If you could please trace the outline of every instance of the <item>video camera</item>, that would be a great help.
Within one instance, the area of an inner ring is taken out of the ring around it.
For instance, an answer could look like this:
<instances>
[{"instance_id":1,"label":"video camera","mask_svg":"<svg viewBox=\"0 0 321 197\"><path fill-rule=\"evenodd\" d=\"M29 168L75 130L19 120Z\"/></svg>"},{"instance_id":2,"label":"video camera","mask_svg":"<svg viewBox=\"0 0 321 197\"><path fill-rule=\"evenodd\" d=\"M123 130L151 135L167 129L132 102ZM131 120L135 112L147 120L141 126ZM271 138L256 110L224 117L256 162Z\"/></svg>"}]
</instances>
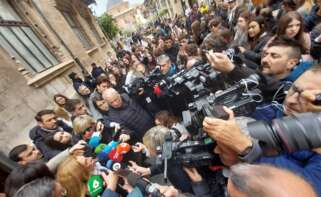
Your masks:
<instances>
[{"instance_id":1,"label":"video camera","mask_svg":"<svg viewBox=\"0 0 321 197\"><path fill-rule=\"evenodd\" d=\"M255 108L262 100L261 92L257 88L260 79L258 75L254 74L249 77L249 78L241 80L236 84L225 90L217 92L208 96L204 96L199 98L193 102L188 105L188 110L182 112L182 116L184 125L192 134L196 139L200 138L203 133L202 130L202 122L206 116L210 117L214 117L222 119L228 119L228 114L223 110L222 106L225 106L231 108L237 116L243 116L251 114L255 109Z\"/></svg>"},{"instance_id":2,"label":"video camera","mask_svg":"<svg viewBox=\"0 0 321 197\"><path fill-rule=\"evenodd\" d=\"M191 133L192 137L192 140L180 142L174 142L170 133L165 136L165 141L162 147L158 147L157 150L158 155L157 162L158 166L164 164L164 176L166 179L168 161L185 166L194 166L192 167L202 166L221 165L219 158L213 152L215 146L215 142L211 138L207 137L206 133L202 131L202 124L204 117L209 116L223 119L227 119L229 118L228 114L224 111L223 106L226 106L233 109L238 116L247 115L253 112L256 106L262 99L260 92L257 88L260 79L258 75L252 75L248 78L240 81L226 90L198 98L197 100L189 104L189 109L182 113L184 124Z\"/></svg>"},{"instance_id":3,"label":"video camera","mask_svg":"<svg viewBox=\"0 0 321 197\"><path fill-rule=\"evenodd\" d=\"M219 161L218 157L213 154L214 145L213 141L203 137L203 140L193 141L190 140L177 142L173 140L171 133L165 134L165 139L164 143L161 147L157 147L158 158L157 159L157 165L161 165L165 162L170 161L174 163L179 164L190 167L207 166L218 163Z\"/></svg>"},{"instance_id":4,"label":"video camera","mask_svg":"<svg viewBox=\"0 0 321 197\"><path fill-rule=\"evenodd\" d=\"M162 80L159 84L162 90L166 90L167 95L171 97L184 96L184 100L185 99L192 100L194 99L195 95L202 94L203 91L207 93L215 91L224 87L224 86L220 77L220 73L214 70L209 63L205 64L201 61L197 63L189 70L185 69L172 76L167 79ZM188 99L185 97L186 95L189 95Z\"/></svg>"},{"instance_id":5,"label":"video camera","mask_svg":"<svg viewBox=\"0 0 321 197\"><path fill-rule=\"evenodd\" d=\"M132 84L123 86L127 94L135 96L139 95L140 90L141 88L145 90L143 91L148 91L148 89L153 89L156 84L160 82L163 78L163 74L161 73L160 68L158 65L154 70L152 70L148 76L142 78L138 78L134 80Z\"/></svg>"}]
</instances>

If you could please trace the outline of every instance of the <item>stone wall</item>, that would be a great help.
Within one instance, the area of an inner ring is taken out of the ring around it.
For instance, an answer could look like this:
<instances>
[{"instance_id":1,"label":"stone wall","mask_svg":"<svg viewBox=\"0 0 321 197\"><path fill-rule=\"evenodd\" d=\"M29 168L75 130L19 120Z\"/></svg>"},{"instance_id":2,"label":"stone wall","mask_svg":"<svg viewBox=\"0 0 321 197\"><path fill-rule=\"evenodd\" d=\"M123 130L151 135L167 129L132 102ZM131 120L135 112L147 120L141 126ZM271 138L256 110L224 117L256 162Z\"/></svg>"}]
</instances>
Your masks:
<instances>
[{"instance_id":1,"label":"stone wall","mask_svg":"<svg viewBox=\"0 0 321 197\"><path fill-rule=\"evenodd\" d=\"M86 6L79 0L68 0L72 6L76 17L87 36L93 44L92 49L85 49L61 13L57 8L57 1L64 3L66 0L15 0L11 4L24 21L30 25L38 36L59 61L61 63L41 73L33 74L29 74L24 71L22 72L23 65L17 64L3 48L0 48L0 115L0 150L6 153L13 147L18 144L30 142L28 136L29 129L35 125L34 116L40 110L52 107L53 103L53 94L60 93L70 97L76 96L69 79L68 74L73 71L80 73L81 69L73 60L73 56L78 57L81 63L90 71L90 63L95 62L101 65L104 64L108 51L112 51L109 43L100 29L91 13L88 13L101 38L101 42L98 41L83 15L80 15L79 11L89 11ZM40 10L52 27L51 29L43 18L38 12ZM55 34L52 29L56 31L59 36ZM67 48L72 52L68 52ZM34 5L38 6L39 10ZM64 42L65 46L61 43Z\"/></svg>"}]
</instances>

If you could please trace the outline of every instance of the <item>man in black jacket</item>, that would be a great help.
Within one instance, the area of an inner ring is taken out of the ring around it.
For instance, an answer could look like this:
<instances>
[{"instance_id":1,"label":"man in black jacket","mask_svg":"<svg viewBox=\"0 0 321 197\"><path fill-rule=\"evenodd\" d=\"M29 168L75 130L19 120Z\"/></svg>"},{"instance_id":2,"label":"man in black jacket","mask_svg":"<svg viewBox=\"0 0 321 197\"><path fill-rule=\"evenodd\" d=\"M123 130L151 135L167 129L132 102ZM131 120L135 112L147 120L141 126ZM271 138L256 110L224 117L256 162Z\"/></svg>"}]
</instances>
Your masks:
<instances>
[{"instance_id":1,"label":"man in black jacket","mask_svg":"<svg viewBox=\"0 0 321 197\"><path fill-rule=\"evenodd\" d=\"M110 107L108 118L114 122L120 123L120 125L126 127L131 130L134 131L134 135L137 140L141 140L146 131L152 127L154 122L152 117L140 106L127 95L125 94L120 95L115 89L109 88L103 92L103 98L107 101Z\"/></svg>"},{"instance_id":2,"label":"man in black jacket","mask_svg":"<svg viewBox=\"0 0 321 197\"><path fill-rule=\"evenodd\" d=\"M176 66L177 64L177 56L179 51L179 47L177 43L174 43L173 38L172 40L171 36L167 36L169 37L166 37L164 41L165 49L164 51L167 56L169 56L169 57L172 63L173 62Z\"/></svg>"},{"instance_id":3,"label":"man in black jacket","mask_svg":"<svg viewBox=\"0 0 321 197\"><path fill-rule=\"evenodd\" d=\"M36 120L38 125L31 129L29 133L29 137L44 156L44 160L48 160L60 152L51 148L47 145L45 144L44 140L47 135L51 133L54 133L60 131L65 131L70 133L72 132L72 128L67 125L67 124L60 120L57 120L57 117L53 110L43 110L39 112L38 112L36 116L35 117Z\"/></svg>"}]
</instances>

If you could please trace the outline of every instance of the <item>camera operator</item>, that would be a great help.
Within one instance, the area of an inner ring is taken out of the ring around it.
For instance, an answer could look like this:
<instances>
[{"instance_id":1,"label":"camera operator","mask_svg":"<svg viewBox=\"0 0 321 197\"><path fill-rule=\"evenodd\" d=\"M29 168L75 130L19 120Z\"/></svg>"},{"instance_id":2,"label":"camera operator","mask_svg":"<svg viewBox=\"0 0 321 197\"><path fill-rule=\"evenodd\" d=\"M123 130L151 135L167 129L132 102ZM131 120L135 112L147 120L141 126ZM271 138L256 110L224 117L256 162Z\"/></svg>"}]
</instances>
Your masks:
<instances>
[{"instance_id":1,"label":"camera operator","mask_svg":"<svg viewBox=\"0 0 321 197\"><path fill-rule=\"evenodd\" d=\"M177 66L172 62L168 55L164 54L157 57L157 64L160 65L160 69L162 74L167 77L169 77L173 75L178 72Z\"/></svg>"},{"instance_id":2,"label":"camera operator","mask_svg":"<svg viewBox=\"0 0 321 197\"><path fill-rule=\"evenodd\" d=\"M229 115L230 115L229 120L221 120L213 118L205 118L203 123L204 129L210 136L216 140L217 144L216 150L224 164L224 158L229 158L230 163L227 165L232 165L241 160L248 162L252 162L267 163L290 170L302 176L311 183L319 195L321 195L321 183L320 179L321 165L321 158L320 149L301 151L290 153L283 153L278 156L257 158L261 156L262 152L256 140L252 140L247 136L241 132L241 130L234 120L233 112L230 110L225 108ZM320 106L316 106L313 102L316 97L315 95L321 93L321 77L321 69L320 65L316 65L300 76L294 83L287 94L284 104L284 115L294 115L299 113L320 111ZM230 152L226 152L226 150L230 150Z\"/></svg>"},{"instance_id":3,"label":"camera operator","mask_svg":"<svg viewBox=\"0 0 321 197\"><path fill-rule=\"evenodd\" d=\"M146 153L151 157L156 157L157 153L156 146L161 146L164 142L166 133L170 132L166 127L160 126L155 126L147 131L144 136L143 139L144 146L140 144L133 147L134 151L138 151L142 150ZM179 189L184 192L192 193L192 189L191 184L187 175L182 169L181 167L176 164L169 163L168 167L168 178L171 183L175 186L175 188ZM133 172L143 176L151 176L162 173L162 169L155 165L148 168L138 166L135 162L131 161L131 166L130 168Z\"/></svg>"},{"instance_id":4,"label":"camera operator","mask_svg":"<svg viewBox=\"0 0 321 197\"><path fill-rule=\"evenodd\" d=\"M301 53L301 47L299 43L291 39L281 37L272 41L264 52L261 60L260 71L255 71L244 66L233 64L231 60L227 56L222 53L208 53L207 56L213 68L224 73L226 73L228 78L233 81L238 81L249 76L250 74L257 73L261 76L261 83L259 88L261 89L264 97L264 104L261 105L253 115L256 119L261 119L268 120L277 113L278 104L274 105L272 102L276 101L282 103L285 96L284 91L306 70L312 66L312 62L304 62L300 63Z\"/></svg>"},{"instance_id":5,"label":"camera operator","mask_svg":"<svg viewBox=\"0 0 321 197\"><path fill-rule=\"evenodd\" d=\"M167 171L168 179L175 187L184 193L193 193L197 196L224 196L225 192L226 180L223 176L221 170L217 170L213 171L206 168L197 168L185 167L178 163L173 160L168 160L168 167ZM162 146L165 141L165 135L169 133L169 129L162 126L157 126L147 131L143 139L144 144L139 143L133 147L135 152L141 151L146 153L152 158L156 157L157 153L156 148ZM143 167L138 165L134 162L131 162L131 166L130 168L133 172L143 176L151 176L162 173L164 170L165 166L161 166L153 164L149 167Z\"/></svg>"}]
</instances>

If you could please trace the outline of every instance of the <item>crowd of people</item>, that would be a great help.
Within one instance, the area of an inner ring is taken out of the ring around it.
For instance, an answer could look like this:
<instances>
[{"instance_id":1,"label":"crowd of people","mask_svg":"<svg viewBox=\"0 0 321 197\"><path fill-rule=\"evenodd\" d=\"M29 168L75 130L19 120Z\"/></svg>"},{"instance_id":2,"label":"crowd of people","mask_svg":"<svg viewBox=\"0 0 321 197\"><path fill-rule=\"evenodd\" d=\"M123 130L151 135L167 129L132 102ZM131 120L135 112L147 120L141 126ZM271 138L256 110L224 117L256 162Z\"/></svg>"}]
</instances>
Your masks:
<instances>
[{"instance_id":1,"label":"crowd of people","mask_svg":"<svg viewBox=\"0 0 321 197\"><path fill-rule=\"evenodd\" d=\"M44 109L35 114L36 125L28 134L34 145L22 144L14 147L7 156L19 165L8 176L5 186L5 196L10 197L24 197L63 196L74 197L97 196L109 197L120 196L138 197L143 196L156 196L149 191L156 188L160 196L193 196L270 197L275 196L310 197L321 196L321 148L289 152L263 149L262 144L249 134L246 123L258 120L270 122L275 119L307 112L321 112L321 106L315 102L321 92L321 0L270 0L258 5L246 0L215 0L209 5L203 3L199 6L195 4L185 12L186 16L178 16L173 19L160 19L145 29L117 42L116 58L108 57L104 65L92 64L89 71L85 70L81 73L70 73L69 77L80 99L69 98L60 93L53 96L54 109ZM177 74L207 63L222 76L225 88L254 74L260 76L259 89L262 95L262 100L251 114L241 120L230 108L222 107L228 115L227 120L207 116L202 122L202 131L215 141L215 147L212 153L218 155L220 162L212 166L185 166L170 159L167 166L156 164L155 159L160 156L158 149L163 146L169 134L175 142L185 142L192 139L196 131L190 131L182 121L181 108L185 104L175 97L169 96L161 82L171 79ZM164 167L169 181L167 185L150 181L151 177L164 172ZM137 179L134 185L132 176Z\"/></svg>"}]
</instances>

